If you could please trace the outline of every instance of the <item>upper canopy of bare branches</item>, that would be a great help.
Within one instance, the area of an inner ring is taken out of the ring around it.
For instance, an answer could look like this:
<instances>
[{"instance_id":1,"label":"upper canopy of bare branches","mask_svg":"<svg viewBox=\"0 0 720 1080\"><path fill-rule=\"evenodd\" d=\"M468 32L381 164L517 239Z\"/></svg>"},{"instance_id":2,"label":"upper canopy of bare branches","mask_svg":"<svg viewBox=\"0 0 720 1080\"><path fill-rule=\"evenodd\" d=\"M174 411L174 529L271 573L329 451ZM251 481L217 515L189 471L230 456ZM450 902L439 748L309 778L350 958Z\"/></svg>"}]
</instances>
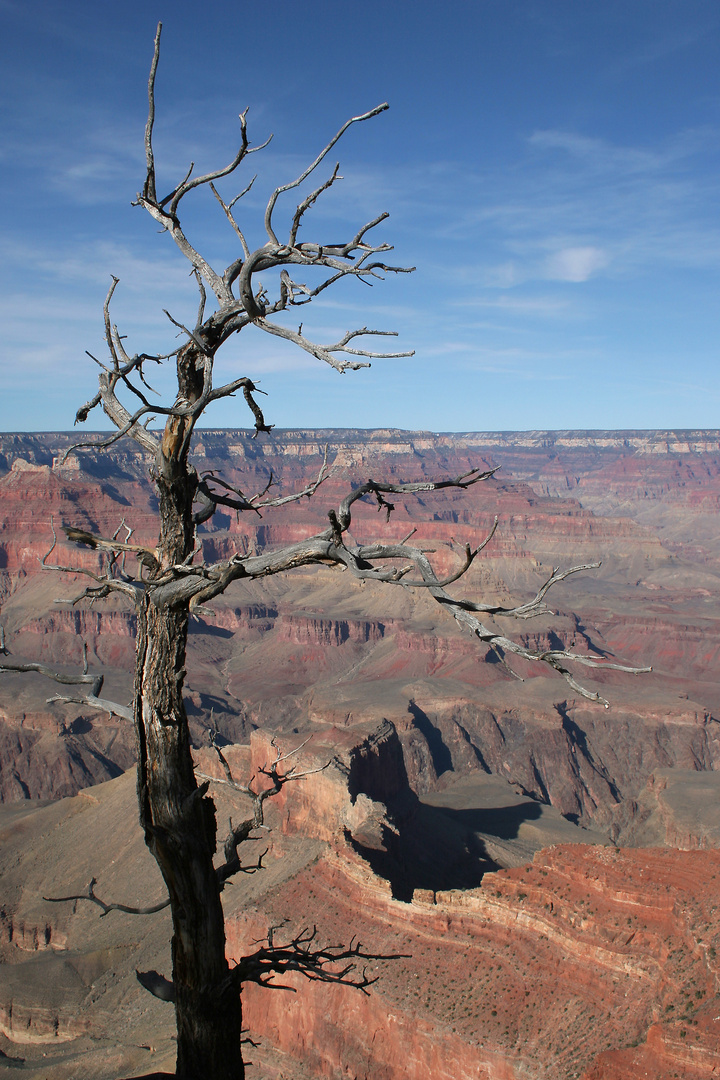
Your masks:
<instances>
[{"instance_id":1,"label":"upper canopy of bare branches","mask_svg":"<svg viewBox=\"0 0 720 1080\"><path fill-rule=\"evenodd\" d=\"M373 242L368 235L389 216L382 212L341 243L300 240L299 233L308 212L325 191L341 179L337 163L328 177L299 202L289 223L285 240L279 239L276 212L280 196L301 186L316 170L349 127L378 115L389 107L386 103L348 120L301 175L271 192L263 220L268 239L262 247L252 251L234 212L238 202L251 188L253 179L226 204L214 183L235 173L250 155L264 148L270 140L253 147L248 139L247 110L240 114L240 146L228 165L196 177L192 161L183 179L165 196L158 196L153 134L155 115L155 82L159 57L161 28L158 24L148 89L149 109L145 134L146 178L135 204L143 207L167 231L192 267L201 297L195 326L190 328L166 312L171 322L186 336L186 343L169 355L127 355L117 327L111 324L109 306L119 280L114 277L105 302L105 333L110 362L95 361L101 368L98 393L77 411L76 422L83 422L99 403L117 428L117 433L97 445L106 446L127 433L161 460L186 455L191 431L207 405L241 390L253 415L256 432L271 430L255 398L258 388L246 375L218 387L213 384L213 363L216 352L229 337L252 324L267 333L288 340L340 372L369 366L369 359L412 356L412 352L371 351L361 345L362 338L396 336L393 332L364 327L349 330L335 342L322 343L306 337L301 324L296 330L273 318L293 308L304 306L342 278L355 277L368 284L388 273L408 273L412 268L389 265L380 257L393 249L387 242ZM239 243L240 253L225 269L215 269L186 237L181 221L181 203L188 194L203 187L211 189ZM179 391L173 404L151 403L144 367L176 357ZM158 416L168 417L163 441L147 429L147 423ZM117 393L124 390L137 400L132 412L120 400ZM261 273L278 270L274 296ZM312 286L294 278L306 271L321 280ZM206 315L207 288L214 295L215 309Z\"/></svg>"}]
</instances>

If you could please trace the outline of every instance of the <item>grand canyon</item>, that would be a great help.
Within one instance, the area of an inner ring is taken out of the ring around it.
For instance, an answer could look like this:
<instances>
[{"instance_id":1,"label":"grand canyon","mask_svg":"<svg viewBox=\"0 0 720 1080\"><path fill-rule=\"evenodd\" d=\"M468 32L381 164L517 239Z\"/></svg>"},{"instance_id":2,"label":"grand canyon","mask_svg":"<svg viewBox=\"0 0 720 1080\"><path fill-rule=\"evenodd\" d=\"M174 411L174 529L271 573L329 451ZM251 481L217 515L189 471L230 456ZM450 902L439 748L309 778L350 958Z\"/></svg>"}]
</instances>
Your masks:
<instances>
[{"instance_id":1,"label":"grand canyon","mask_svg":"<svg viewBox=\"0 0 720 1080\"><path fill-rule=\"evenodd\" d=\"M281 495L300 490L318 476L326 449L330 474L314 495L264 513L218 513L199 532L207 560L273 547L315 534L352 485L369 478L399 483L500 466L492 478L474 487L398 498L389 519L368 502L356 505L352 532L357 541L402 539L412 531L440 573L453 574L465 548L499 528L452 593L492 604L529 601L557 566L601 563L556 585L546 597L554 613L528 621L500 619L501 631L535 649L558 647L653 672L643 674L578 667L572 674L610 704L589 700L546 666L488 651L421 590L357 581L339 570L302 568L263 581L239 582L194 618L185 684L197 767L211 777L220 823L245 812L238 795L224 786L209 734L219 732L235 777L255 775L278 745L301 748L302 768L321 769L271 801L264 871L237 879L225 894L229 956L238 959L273 926L294 930L315 926L323 942L358 940L373 954L369 994L289 976L291 991L249 987L243 994L252 1078L271 1080L467 1080L702 1080L720 1075L720 676L720 528L720 431L537 432L445 434L388 430L277 431L252 439L249 432L197 431L194 464L252 495L272 480ZM82 893L94 877L100 897L129 905L152 905L162 898L162 881L136 824L133 733L128 722L95 708L52 700L59 687L37 673L5 671L0 683L0 1071L48 1080L109 1080L173 1069L173 1009L141 988L135 970L170 973L168 911L142 917L44 898ZM134 617L117 601L71 603L83 587L76 577L41 566L62 524L110 536L124 523L140 541L154 542L156 505L147 461L135 444L122 441L100 456L72 450L73 434L0 434L0 660L81 671L85 644L90 672L104 674L104 697L126 704L133 688ZM98 553L61 542L48 563L95 566Z\"/></svg>"}]
</instances>

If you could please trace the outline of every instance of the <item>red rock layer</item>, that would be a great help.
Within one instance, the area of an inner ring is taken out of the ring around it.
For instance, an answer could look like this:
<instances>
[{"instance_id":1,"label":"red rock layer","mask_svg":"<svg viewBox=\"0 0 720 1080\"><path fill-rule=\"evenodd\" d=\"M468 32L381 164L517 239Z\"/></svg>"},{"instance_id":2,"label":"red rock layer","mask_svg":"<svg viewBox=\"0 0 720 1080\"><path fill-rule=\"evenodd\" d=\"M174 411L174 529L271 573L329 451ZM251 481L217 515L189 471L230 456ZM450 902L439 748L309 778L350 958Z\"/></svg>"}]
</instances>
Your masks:
<instances>
[{"instance_id":1,"label":"red rock layer","mask_svg":"<svg viewBox=\"0 0 720 1080\"><path fill-rule=\"evenodd\" d=\"M500 628L537 648L569 646L655 667L656 673L640 685L627 676L587 678L613 701L609 712L569 695L562 680L539 677L541 666L512 661L525 683L511 682L477 642L446 619L429 597L400 588L379 590L348 581L348 575L306 572L236 589L194 628L186 683L197 742L205 741L209 712L230 738L244 738L252 724L283 729L392 719L401 735L407 771L417 790L431 790L447 768L500 770L530 793L622 837L635 825L633 806L656 768L714 769L720 758L713 717L720 715L720 626L713 603L717 584L696 559L679 558L683 543L700 544L711 560L710 533L678 539L676 525L647 516L648 508L710 505L720 473L717 433L538 433L453 436L398 432L281 432L253 441L247 433L204 431L195 445L199 469L214 469L249 494L264 487L271 469L287 494L318 475L324 441L330 441L333 471L316 496L258 517L219 513L202 533L206 559L298 539L325 527L327 508L367 475L403 480L460 474L487 462L502 462L500 477L470 489L395 500L396 508L387 524L371 500L355 507L353 534L357 540L399 539L416 526L415 542L431 547L440 573L458 566L458 545L483 537L499 513L500 529L467 575L463 587L470 597L506 602L531 596L554 565L604 559L602 569L557 590L552 605L565 614L531 623L502 623ZM72 436L2 436L0 444L0 616L13 657L78 664L84 639L94 668L110 669L121 702L128 700L133 656L133 616L119 608L57 607L55 597L77 595L83 586L39 571L51 538L49 519L112 534L124 518L137 539L153 542L153 498L143 457L130 442L97 459L72 455L62 467L57 457ZM50 689L0 678L0 720L27 745L54 724L57 734L83 720L94 733L95 772L72 768L69 742L57 744L65 784L102 775L101 750L118 767L98 717L74 715L68 706L47 705ZM40 795L40 761L22 750L18 775L0 796ZM95 552L59 545L52 557L67 564L98 563ZM693 510L693 528L706 520Z\"/></svg>"},{"instance_id":2,"label":"red rock layer","mask_svg":"<svg viewBox=\"0 0 720 1080\"><path fill-rule=\"evenodd\" d=\"M384 955L366 960L369 978L379 977L367 998L354 988L301 982L287 975L298 994L248 987L243 998L250 1035L262 1039L257 1076L297 1075L332 1080L471 1080L618 1080L625 1078L709 1080L717 1063L720 1004L719 852L564 845L540 851L531 864L485 875L479 889L417 889L408 903L397 898L352 845L390 845L393 823L385 805L402 795L398 782L399 741L390 724L363 735L346 728L303 748L301 767L314 767L335 746L333 766L285 788L277 806L267 803L271 847L264 872L240 877L226 889L228 954L239 958L275 925L275 940L316 924L319 943L348 943L354 934L365 952ZM161 890L158 873L136 827L134 779L130 774L74 799L37 808L4 807L0 864L0 956L8 961L0 999L6 1024L11 1013L26 1027L9 1029L13 1054L31 1055L35 1039L47 1039L53 1047L53 1062L36 1060L48 1080L107 1080L145 1070L112 1064L140 1058L152 1068L152 1045L171 1058L172 1010L142 994L133 969L169 971L168 912L142 921L116 914L101 920L89 905L47 905L40 899L58 890L73 892L97 875L99 895L142 904L156 901ZM246 777L275 754L268 733L255 732L250 746L226 748L235 776ZM235 792L218 785L219 821L242 814ZM273 1072L264 1066L276 1049L284 1065ZM200 768L220 774L206 750ZM67 1011L71 992L79 1023Z\"/></svg>"},{"instance_id":3,"label":"red rock layer","mask_svg":"<svg viewBox=\"0 0 720 1080\"><path fill-rule=\"evenodd\" d=\"M419 894L410 905L399 903L348 850L329 856L263 898L262 911L233 920L228 928L230 953L237 956L268 922L287 920L288 930L319 922L324 940L342 941L355 934L369 952L409 954L401 959L369 962L370 973L381 976L368 999L352 989L293 982L296 996L248 988L244 1013L251 1030L311 1067L318 1077L354 1076L358 1080L423 1080L430 1075L449 1080L482 1077L509 1080L615 1080L644 1077L702 1080L715 1075L720 1047L717 949L720 945L715 879L720 880L720 853L685 853L647 849L630 851L569 846L540 853L532 866L487 875L480 889L462 893Z\"/></svg>"}]
</instances>

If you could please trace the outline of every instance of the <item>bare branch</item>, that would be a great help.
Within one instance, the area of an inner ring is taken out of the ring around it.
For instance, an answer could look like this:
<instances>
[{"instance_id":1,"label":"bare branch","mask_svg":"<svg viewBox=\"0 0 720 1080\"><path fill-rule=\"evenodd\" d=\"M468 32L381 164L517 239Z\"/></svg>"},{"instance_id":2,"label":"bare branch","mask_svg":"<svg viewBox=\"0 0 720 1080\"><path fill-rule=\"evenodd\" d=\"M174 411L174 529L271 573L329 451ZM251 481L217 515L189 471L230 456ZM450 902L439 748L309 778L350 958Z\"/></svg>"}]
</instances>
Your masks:
<instances>
[{"instance_id":1,"label":"bare branch","mask_svg":"<svg viewBox=\"0 0 720 1080\"><path fill-rule=\"evenodd\" d=\"M121 718L133 722L133 709L99 696L104 680L104 676L88 673L87 645L83 642L83 672L76 674L67 674L56 670L42 663L6 661L0 664L0 672L36 672L62 685L87 685L92 687L86 695L75 697L57 695L47 699L47 703L73 703L98 709L116 715ZM4 649L5 655L9 651Z\"/></svg>"},{"instance_id":2,"label":"bare branch","mask_svg":"<svg viewBox=\"0 0 720 1080\"><path fill-rule=\"evenodd\" d=\"M265 508L282 506L305 497L311 498L320 486L329 476L327 464L328 460L328 444L324 446L323 460L317 478L302 490L286 496L274 498L255 503L255 498L261 498L269 488L272 482L272 474L269 482L264 492L250 500L254 507Z\"/></svg>"},{"instance_id":3,"label":"bare branch","mask_svg":"<svg viewBox=\"0 0 720 1080\"><path fill-rule=\"evenodd\" d=\"M245 237L236 220L232 212L232 208L238 200L250 191L257 176L253 177L243 190L228 203L227 205L217 191L213 183L209 183L210 188L224 211L229 222L239 239L243 250L244 259L250 256L250 250ZM234 272L236 263L231 265L223 276L228 286L232 284L235 276ZM242 265L242 260L240 260L236 272L238 272Z\"/></svg>"},{"instance_id":4,"label":"bare branch","mask_svg":"<svg viewBox=\"0 0 720 1080\"><path fill-rule=\"evenodd\" d=\"M85 673L72 675L59 672L48 666L39 662L3 662L0 666L0 671L7 672L37 672L63 685L90 684L95 688L95 684L99 683L97 690L101 688L104 676L96 676Z\"/></svg>"},{"instance_id":5,"label":"bare branch","mask_svg":"<svg viewBox=\"0 0 720 1080\"><path fill-rule=\"evenodd\" d=\"M155 113L154 86L159 57L162 23L158 22L154 43L154 50L148 84L148 101L149 105L145 133L145 145L147 172L143 192L144 197L154 202L156 198L155 169L152 142L152 136Z\"/></svg>"},{"instance_id":6,"label":"bare branch","mask_svg":"<svg viewBox=\"0 0 720 1080\"><path fill-rule=\"evenodd\" d=\"M369 363L341 360L332 355L332 351L341 351L371 358L386 358L390 359L413 356L415 351L392 353L374 353L357 350L347 349L341 344L335 344L327 346L312 342L301 334L275 323L270 322L264 318L259 317L254 321L261 329L275 336L281 337L294 343L305 351L328 364L342 374L348 369L353 370L370 367ZM365 330L353 331L352 336L369 332Z\"/></svg>"},{"instance_id":7,"label":"bare branch","mask_svg":"<svg viewBox=\"0 0 720 1080\"><path fill-rule=\"evenodd\" d=\"M246 155L263 149L271 142L272 134L261 144L249 150L247 131L247 108L239 116L241 127L241 144L234 158L227 166L191 180L188 173L185 179L171 194L161 201L159 205L163 207L169 202L169 214L174 217L181 199L192 189L202 185L209 184L235 171Z\"/></svg>"},{"instance_id":8,"label":"bare branch","mask_svg":"<svg viewBox=\"0 0 720 1080\"><path fill-rule=\"evenodd\" d=\"M346 131L353 123L360 122L375 116L389 108L388 103L383 103L367 113L349 119L325 147L314 161L296 180L275 189L268 203L265 214L265 228L270 239L275 245L279 243L272 226L272 215L278 198L281 194L298 186L308 178Z\"/></svg>"},{"instance_id":9,"label":"bare branch","mask_svg":"<svg viewBox=\"0 0 720 1080\"><path fill-rule=\"evenodd\" d=\"M188 337L198 348L204 354L209 355L209 349L198 334L197 329L194 331L189 330L185 325L177 321L166 309L162 309L164 313L173 325L182 330ZM197 276L197 270L195 267L194 271Z\"/></svg>"},{"instance_id":10,"label":"bare branch","mask_svg":"<svg viewBox=\"0 0 720 1080\"><path fill-rule=\"evenodd\" d=\"M526 603L515 607L506 607L501 605L477 603L464 599L453 600L453 604L466 610L481 613L521 619L528 619L547 614L554 614L551 610L542 600L551 587L570 576L580 572L599 568L602 563L596 562L574 566L562 571L555 569L550 577L544 584L533 599Z\"/></svg>"},{"instance_id":11,"label":"bare branch","mask_svg":"<svg viewBox=\"0 0 720 1080\"><path fill-rule=\"evenodd\" d=\"M56 695L46 699L47 703L77 704L97 709L119 717L132 723L134 719L133 711L130 706L124 706L105 698L101 698L92 694L82 697L76 697Z\"/></svg>"},{"instance_id":12,"label":"bare branch","mask_svg":"<svg viewBox=\"0 0 720 1080\"><path fill-rule=\"evenodd\" d=\"M237 499L211 490L206 479L201 480L198 484L194 500L201 504L201 509L193 513L193 521L195 525L202 524L213 516L218 506L223 505L235 510L238 514L244 510L253 510L260 516L259 510L248 502L238 489L232 489L217 478L213 478L215 483L221 483L230 490L236 491Z\"/></svg>"},{"instance_id":13,"label":"bare branch","mask_svg":"<svg viewBox=\"0 0 720 1080\"><path fill-rule=\"evenodd\" d=\"M219 783L227 785L251 800L253 811L252 816L235 827L230 820L228 834L224 843L225 862L215 870L221 891L227 879L239 872L253 873L262 868L262 859L266 852L262 853L255 864L242 866L237 849L243 843L253 838L250 833L265 828L263 807L266 800L277 795L286 783L299 780L323 771L330 763L317 768L298 772L294 765L286 771L280 771L279 766L298 754L307 743L307 739L294 749L284 754L278 748L274 737L270 743L276 750L276 757L269 766L263 766L259 771L271 781L271 785L258 791L253 785L254 777L246 785L235 781L232 772L219 744L216 731L210 733L210 740L225 774L223 778L212 777L204 773L196 772L206 783Z\"/></svg>"},{"instance_id":14,"label":"bare branch","mask_svg":"<svg viewBox=\"0 0 720 1080\"><path fill-rule=\"evenodd\" d=\"M423 588L442 588L460 579L465 574L472 564L475 558L487 545L495 534L498 524L498 519L496 515L490 532L478 546L473 549L466 543L465 548L465 558L463 564L453 573L444 579L433 582L422 580L406 580L403 571L395 572L397 576L385 578L390 583L397 583L404 587ZM385 547L382 556L377 555L372 557L387 557L391 558L397 557L389 553L390 549ZM405 546L404 542L398 546L399 553Z\"/></svg>"},{"instance_id":15,"label":"bare branch","mask_svg":"<svg viewBox=\"0 0 720 1080\"><path fill-rule=\"evenodd\" d=\"M382 262L366 263L371 254L392 250L391 246L386 244L371 248L361 245L366 253L356 262L348 265L341 259L353 259L351 252L357 248L351 243L340 249L333 249L339 252L339 257L329 255L327 248L315 245L303 244L296 250L300 252L301 259L290 256L283 261L290 263L301 261L305 264L330 268L334 268L338 271L312 289L303 284L294 283L285 275L285 287L289 294L285 303L281 304L281 310L288 306L302 306L310 302L338 281L346 277L355 277L366 284L372 284L365 278L372 277L383 281L382 273L390 273L397 274L414 272L414 267L392 266ZM297 295L302 295L305 299L297 300Z\"/></svg>"},{"instance_id":16,"label":"bare branch","mask_svg":"<svg viewBox=\"0 0 720 1080\"><path fill-rule=\"evenodd\" d=\"M100 589L110 591L118 591L129 597L135 603L138 598L137 586L130 582L106 576L102 576L87 568L49 563L49 559L57 545L57 536L54 526L54 521L51 516L50 525L53 537L53 541L50 548L41 561L41 566L46 569L89 577L99 583Z\"/></svg>"},{"instance_id":17,"label":"bare branch","mask_svg":"<svg viewBox=\"0 0 720 1080\"><path fill-rule=\"evenodd\" d=\"M70 901L87 900L101 908L101 919L112 911L119 911L130 914L144 915L153 914L162 910L170 905L170 899L168 898L153 905L142 907L130 906L114 902L106 903L95 894L94 888L97 883L97 879L93 877L90 882L86 892L81 894L75 894L62 897L42 897L47 902L57 903Z\"/></svg>"},{"instance_id":18,"label":"bare branch","mask_svg":"<svg viewBox=\"0 0 720 1080\"><path fill-rule=\"evenodd\" d=\"M218 505L227 506L239 512L246 510L253 510L261 517L259 510L284 505L299 500L304 497L311 497L329 475L327 468L328 447L326 443L323 456L323 461L316 479L300 491L284 496L267 499L262 499L273 484L272 472L264 490L248 500L240 489L234 488L210 471L204 473L197 487L196 500L202 504L202 509L194 514L194 523L199 524L209 519L214 513ZM235 497L222 495L209 489L208 481L220 485L226 490L232 492Z\"/></svg>"},{"instance_id":19,"label":"bare branch","mask_svg":"<svg viewBox=\"0 0 720 1080\"><path fill-rule=\"evenodd\" d=\"M120 542L114 537L107 539L70 526L63 526L63 531L71 542L85 545L93 549L102 549L114 552L130 552L141 556L159 566L157 549L151 549L141 545Z\"/></svg>"},{"instance_id":20,"label":"bare branch","mask_svg":"<svg viewBox=\"0 0 720 1080\"><path fill-rule=\"evenodd\" d=\"M252 395L257 388L250 379L243 382L243 395L248 406L253 414L255 421L255 438L259 432L269 432L275 425L267 425L262 410L254 399Z\"/></svg>"},{"instance_id":21,"label":"bare branch","mask_svg":"<svg viewBox=\"0 0 720 1080\"><path fill-rule=\"evenodd\" d=\"M106 297L103 308L106 338L111 354L115 371L119 371L120 365L115 346L115 343L110 320L109 307L112 297L119 281L113 274L112 279L112 283Z\"/></svg>"},{"instance_id":22,"label":"bare branch","mask_svg":"<svg viewBox=\"0 0 720 1080\"><path fill-rule=\"evenodd\" d=\"M182 229L178 218L170 216L168 212L155 202L140 195L135 205L142 205L160 225L164 229L168 231L179 249L210 286L221 305L232 301L232 297L222 277L220 277L207 261L189 242Z\"/></svg>"},{"instance_id":23,"label":"bare branch","mask_svg":"<svg viewBox=\"0 0 720 1080\"><path fill-rule=\"evenodd\" d=\"M115 396L115 386L120 380L150 408L145 398L129 381L128 376L136 370L144 383L142 364L147 361L159 362L165 357L153 357L143 354L128 359L116 327L112 327L110 321L109 306L119 279L113 276L103 307L106 340L113 364L112 369L100 364L104 371L99 377L99 392L76 412L75 424L87 421L88 414L101 402L103 410L124 435L128 433L147 449L155 452L158 445L156 439L142 428L134 428L135 421ZM110 443L80 443L67 448L62 457L63 462L72 450L108 445ZM125 362L120 364L119 351ZM110 441L116 441L121 435L117 435Z\"/></svg>"},{"instance_id":24,"label":"bare branch","mask_svg":"<svg viewBox=\"0 0 720 1080\"><path fill-rule=\"evenodd\" d=\"M487 481L499 470L500 465L489 469L483 470L475 468L457 477L436 481L423 481L400 484L390 484L369 480L355 488L343 501L338 510L338 518L344 531L348 528L351 520L350 512L352 504L368 495L374 496L381 507L393 504L386 504L382 497L385 494L416 494L421 492L457 488L464 490L477 483Z\"/></svg>"},{"instance_id":25,"label":"bare branch","mask_svg":"<svg viewBox=\"0 0 720 1080\"><path fill-rule=\"evenodd\" d=\"M318 198L325 190L329 189L338 178L339 166L339 161L335 167L330 177L318 188L307 196L298 206L294 215L290 231L289 246L294 247L296 243L297 233L300 226L302 217L307 210L313 205Z\"/></svg>"},{"instance_id":26,"label":"bare branch","mask_svg":"<svg viewBox=\"0 0 720 1080\"><path fill-rule=\"evenodd\" d=\"M206 302L206 293L202 279L194 266L192 272L195 277L199 290L200 296L198 312L195 329L196 332L200 330L202 326L204 317Z\"/></svg>"},{"instance_id":27,"label":"bare branch","mask_svg":"<svg viewBox=\"0 0 720 1080\"><path fill-rule=\"evenodd\" d=\"M275 942L275 931L281 927L270 927L266 941L255 952L241 959L231 973L232 984L239 987L243 982L254 982L273 989L293 989L295 988L274 982L275 976L297 971L310 981L319 981L351 986L367 994L367 988L377 981L378 976L370 978L364 965L359 971L357 965L359 961L394 960L406 958L408 954L385 954L364 952L360 942L352 938L348 945L339 945L320 948L316 946L317 930L315 926L311 930L308 926L282 944Z\"/></svg>"}]
</instances>

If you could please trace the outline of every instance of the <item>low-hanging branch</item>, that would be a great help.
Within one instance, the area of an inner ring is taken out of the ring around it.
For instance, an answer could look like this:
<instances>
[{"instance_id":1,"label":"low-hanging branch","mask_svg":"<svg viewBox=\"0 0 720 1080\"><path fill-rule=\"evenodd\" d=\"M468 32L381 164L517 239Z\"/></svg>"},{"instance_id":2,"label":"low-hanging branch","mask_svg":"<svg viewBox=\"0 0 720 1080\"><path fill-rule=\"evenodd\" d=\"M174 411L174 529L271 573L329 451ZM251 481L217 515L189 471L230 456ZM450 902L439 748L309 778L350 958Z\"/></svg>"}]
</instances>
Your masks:
<instances>
[{"instance_id":1,"label":"low-hanging branch","mask_svg":"<svg viewBox=\"0 0 720 1080\"><path fill-rule=\"evenodd\" d=\"M97 585L88 587L72 601L73 605L86 598L93 600L107 597L113 591L122 594L136 602L138 595L132 581L124 572L122 560L118 562L118 556L122 555L122 543L116 548L112 546L122 525L108 543L84 530L73 530L82 536L79 542L92 548L102 547L107 549L109 556L103 573L98 572L89 568L49 562L50 557L56 549L58 540L52 516L49 523L53 537L51 546L41 561L42 568L67 574L88 577L95 581Z\"/></svg>"},{"instance_id":2,"label":"low-hanging branch","mask_svg":"<svg viewBox=\"0 0 720 1080\"><path fill-rule=\"evenodd\" d=\"M280 989L273 979L274 975L292 970L302 972L306 977L353 986L363 990L373 982L364 972L357 978L352 974L357 960L392 959L396 957L363 952L353 939L348 946L313 947L317 931L305 930L282 945L273 945L273 933L275 928L271 928L263 945L231 971L231 983L238 988L242 982L254 981ZM264 803L281 792L286 783L300 781L325 770L330 763L312 769L301 769L295 764L285 765L302 752L309 739L286 753L280 749L275 738L270 741L277 754L272 761L258 770L269 779L268 787L258 788L254 777L244 784L235 779L214 730L210 734L211 744L223 769L224 777L215 777L196 770L196 776L204 781L192 794L193 804L204 797L211 783L224 784L251 800L253 814L235 827L231 822L224 846L225 861L215 869L220 892L227 881L237 873L251 874L263 869L262 860L265 851L253 864L241 865L238 849L243 843L253 840L253 833L266 828L264 817ZM54 903L88 901L101 909L101 919L113 911L134 915L151 915L166 909L171 903L170 897L151 905L139 906L104 900L95 893L97 879L93 877L84 892L58 896L43 896L44 901ZM136 972L137 979L146 990L164 1001L175 1002L175 984L156 971ZM38 670L38 665L22 669Z\"/></svg>"},{"instance_id":3,"label":"low-hanging branch","mask_svg":"<svg viewBox=\"0 0 720 1080\"><path fill-rule=\"evenodd\" d=\"M43 896L45 902L58 903L83 900L91 902L101 909L101 919L113 911L117 911L135 915L147 915L154 914L170 906L170 899L167 898L152 905L142 907L127 905L116 902L106 902L97 896L94 890L98 880L93 877L84 893L75 894L59 897Z\"/></svg>"},{"instance_id":4,"label":"low-hanging branch","mask_svg":"<svg viewBox=\"0 0 720 1080\"><path fill-rule=\"evenodd\" d=\"M348 945L317 947L317 927L305 928L281 943L275 941L275 933L281 927L270 927L266 942L259 944L259 948L239 961L230 974L230 983L238 988L245 982L254 982L271 989L296 990L292 985L275 981L277 977L296 972L309 980L350 986L366 994L380 976L369 977L365 966L358 968L358 963L374 961L390 961L408 958L408 954L383 954L364 951L360 942L353 937Z\"/></svg>"},{"instance_id":5,"label":"low-hanging branch","mask_svg":"<svg viewBox=\"0 0 720 1080\"><path fill-rule=\"evenodd\" d=\"M83 642L83 668L82 673L71 674L60 672L45 664L38 662L19 662L3 660L0 664L0 673L11 673L36 672L62 685L89 685L91 688L87 694L80 696L55 695L47 699L47 703L78 704L113 714L124 720L133 721L133 709L99 696L104 682L104 675L92 675L88 669L88 655L87 644ZM9 650L4 646L2 651L6 656Z\"/></svg>"},{"instance_id":6,"label":"low-hanging branch","mask_svg":"<svg viewBox=\"0 0 720 1080\"><path fill-rule=\"evenodd\" d=\"M299 771L294 764L284 771L279 767L294 757L307 745L308 738L294 749L286 753L281 752L274 737L270 741L276 752L276 757L271 763L260 768L259 772L271 781L268 787L258 790L253 786L255 777L243 784L234 779L229 763L223 754L217 738L217 731L211 733L211 745L215 751L224 773L224 778L214 777L196 770L196 776L200 777L206 784L215 783L225 784L252 801L253 815L236 826L229 822L229 830L224 843L225 862L215 870L221 890L229 878L238 872L253 873L262 868L262 859L265 851L253 865L242 866L238 851L239 846L250 839L253 832L266 828L264 820L264 802L278 794L286 783L299 781L323 771L330 762L318 768Z\"/></svg>"}]
</instances>

